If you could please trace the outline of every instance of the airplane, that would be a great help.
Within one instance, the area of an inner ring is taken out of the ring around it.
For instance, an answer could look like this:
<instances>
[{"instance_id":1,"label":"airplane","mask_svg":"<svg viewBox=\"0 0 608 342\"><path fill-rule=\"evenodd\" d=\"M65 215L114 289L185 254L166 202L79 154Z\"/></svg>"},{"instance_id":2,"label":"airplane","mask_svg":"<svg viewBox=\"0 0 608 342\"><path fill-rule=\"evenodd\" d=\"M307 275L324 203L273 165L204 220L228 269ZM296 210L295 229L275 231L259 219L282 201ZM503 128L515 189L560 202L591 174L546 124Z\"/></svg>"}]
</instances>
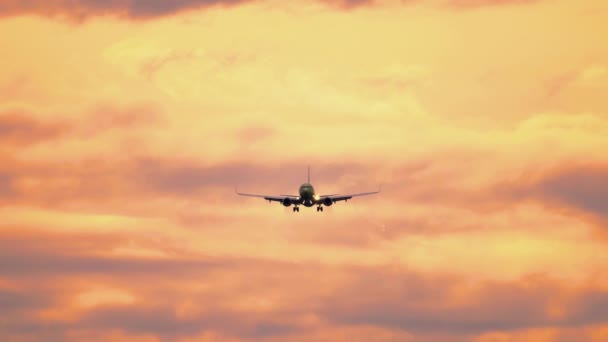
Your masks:
<instances>
[{"instance_id":1,"label":"airplane","mask_svg":"<svg viewBox=\"0 0 608 342\"><path fill-rule=\"evenodd\" d=\"M310 167L308 167L308 175L307 182L302 184L299 189L299 196L291 195L286 195L272 196L255 194L241 193L235 188L235 193L241 196L245 196L263 198L270 203L274 201L279 202L286 207L293 205L293 212L299 212L299 204L309 208L317 204L317 212L323 212L323 205L330 206L339 201L344 201L346 202L353 197L370 195L380 193L381 187L377 191L353 194L342 195L338 194L326 195L317 195L314 188L310 182Z\"/></svg>"}]
</instances>

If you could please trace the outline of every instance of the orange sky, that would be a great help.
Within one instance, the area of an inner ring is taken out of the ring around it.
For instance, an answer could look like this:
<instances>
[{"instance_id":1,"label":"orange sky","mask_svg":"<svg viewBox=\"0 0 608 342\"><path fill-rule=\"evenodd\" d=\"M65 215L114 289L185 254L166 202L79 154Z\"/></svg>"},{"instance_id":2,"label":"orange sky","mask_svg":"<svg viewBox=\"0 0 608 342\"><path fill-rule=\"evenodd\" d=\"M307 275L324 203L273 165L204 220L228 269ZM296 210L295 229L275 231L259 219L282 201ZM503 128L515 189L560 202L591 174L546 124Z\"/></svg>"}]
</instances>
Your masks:
<instances>
[{"instance_id":1,"label":"orange sky","mask_svg":"<svg viewBox=\"0 0 608 342\"><path fill-rule=\"evenodd\" d=\"M608 100L608 5L604 0L254 1L24 1L0 0L0 341L538 341L608 341ZM337 204L320 213L309 207L295 213L279 204L235 196L233 189L270 194L296 193L310 163L312 182L321 194L373 190L382 182L384 193Z\"/></svg>"}]
</instances>

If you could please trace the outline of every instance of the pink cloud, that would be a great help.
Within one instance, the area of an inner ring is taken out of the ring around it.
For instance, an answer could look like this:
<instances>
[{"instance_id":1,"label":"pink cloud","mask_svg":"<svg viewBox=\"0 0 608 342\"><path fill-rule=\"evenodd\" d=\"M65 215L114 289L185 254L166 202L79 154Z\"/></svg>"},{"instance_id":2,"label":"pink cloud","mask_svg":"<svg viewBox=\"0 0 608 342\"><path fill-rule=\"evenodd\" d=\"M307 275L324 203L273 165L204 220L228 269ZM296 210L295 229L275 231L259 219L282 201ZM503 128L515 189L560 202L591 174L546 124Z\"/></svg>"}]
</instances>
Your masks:
<instances>
[{"instance_id":1,"label":"pink cloud","mask_svg":"<svg viewBox=\"0 0 608 342\"><path fill-rule=\"evenodd\" d=\"M65 16L78 19L83 19L91 16L114 15L135 19L145 19L176 14L184 11L219 6L233 6L254 1L256 0L190 0L168 1L159 0L141 1L125 0L111 1L89 0L67 1L63 0L55 1L44 1L40 0L26 1L8 0L0 3L0 15L36 14L57 17ZM451 0L445 5L449 8L471 8L483 6L490 6L531 3L539 0ZM343 10L348 10L366 5L374 4L374 0L317 0ZM405 0L404 4L418 1Z\"/></svg>"}]
</instances>

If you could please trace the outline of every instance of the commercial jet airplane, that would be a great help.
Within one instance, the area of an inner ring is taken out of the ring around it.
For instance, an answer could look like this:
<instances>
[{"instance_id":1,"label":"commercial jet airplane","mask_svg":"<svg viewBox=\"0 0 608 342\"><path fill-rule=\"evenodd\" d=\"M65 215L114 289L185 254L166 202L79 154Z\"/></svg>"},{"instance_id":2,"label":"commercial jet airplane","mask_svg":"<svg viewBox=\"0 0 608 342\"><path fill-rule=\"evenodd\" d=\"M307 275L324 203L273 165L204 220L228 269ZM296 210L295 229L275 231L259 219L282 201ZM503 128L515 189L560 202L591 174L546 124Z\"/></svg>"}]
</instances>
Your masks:
<instances>
[{"instance_id":1,"label":"commercial jet airplane","mask_svg":"<svg viewBox=\"0 0 608 342\"><path fill-rule=\"evenodd\" d=\"M311 207L317 204L317 212L323 211L323 205L330 206L335 203L342 200L346 202L353 197L369 195L378 193L382 190L378 188L378 191L343 195L336 194L328 195L317 195L314 188L310 183L310 166L308 169L308 175L307 182L301 185L299 189L299 196L291 195L286 195L272 196L253 194L241 193L235 189L236 193L241 196L246 196L263 198L271 203L272 201L281 202L283 206L288 207L294 204L293 211L295 212L299 212L299 205L303 205L306 207Z\"/></svg>"}]
</instances>

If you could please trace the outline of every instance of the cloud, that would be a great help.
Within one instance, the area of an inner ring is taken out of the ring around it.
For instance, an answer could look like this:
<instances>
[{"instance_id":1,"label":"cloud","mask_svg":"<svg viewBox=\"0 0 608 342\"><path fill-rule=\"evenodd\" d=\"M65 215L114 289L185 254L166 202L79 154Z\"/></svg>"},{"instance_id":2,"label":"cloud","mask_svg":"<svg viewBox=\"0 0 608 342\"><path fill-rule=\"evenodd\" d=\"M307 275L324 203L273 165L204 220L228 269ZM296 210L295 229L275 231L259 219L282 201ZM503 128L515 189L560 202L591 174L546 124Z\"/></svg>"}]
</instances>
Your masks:
<instances>
[{"instance_id":1,"label":"cloud","mask_svg":"<svg viewBox=\"0 0 608 342\"><path fill-rule=\"evenodd\" d=\"M186 51L172 51L168 53L157 56L152 57L147 60L145 60L141 66L141 73L149 80L160 70L166 66L175 63L191 60L197 57L195 49L190 49Z\"/></svg>"},{"instance_id":2,"label":"cloud","mask_svg":"<svg viewBox=\"0 0 608 342\"><path fill-rule=\"evenodd\" d=\"M543 180L537 185L539 190L546 198L608 220L608 165L595 165L597 166L579 167L572 167L561 170L549 176Z\"/></svg>"},{"instance_id":3,"label":"cloud","mask_svg":"<svg viewBox=\"0 0 608 342\"><path fill-rule=\"evenodd\" d=\"M24 293L23 291L0 289L0 307L5 311L9 311L15 313L20 313L24 311L38 309L50 305L53 301L49 298L48 294L43 291L40 291Z\"/></svg>"},{"instance_id":4,"label":"cloud","mask_svg":"<svg viewBox=\"0 0 608 342\"><path fill-rule=\"evenodd\" d=\"M68 120L69 119L53 120L46 119L39 113L22 110L7 110L0 113L0 145L11 146L17 145L26 146L43 142L57 141L62 138L89 138L116 129L133 129L137 127L141 128L147 125L156 125L164 122L155 106L147 105L116 106L104 104L100 104L85 112L76 119ZM61 117L66 115L57 115Z\"/></svg>"},{"instance_id":5,"label":"cloud","mask_svg":"<svg viewBox=\"0 0 608 342\"><path fill-rule=\"evenodd\" d=\"M142 156L124 161L97 163L90 161L75 162L69 165L45 163L22 163L14 168L14 173L5 176L18 178L24 176L45 179L46 183L39 187L30 189L32 195L39 195L57 200L67 200L71 198L89 196L93 199L110 196L168 195L187 197L198 195L205 191L220 187L228 191L233 195L234 186L238 185L240 190L260 192L296 191L298 186L306 180L306 165L284 164L279 166L259 165L247 162L229 162L218 164L207 164L201 161L186 161L173 158L159 158ZM368 175L370 171L363 166L352 163L321 164L312 171L312 176L316 178L317 182L332 183L350 175L361 177ZM61 182L64 193L58 193L53 185L54 178L71 179L71 182ZM29 191L24 189L21 194L27 196Z\"/></svg>"},{"instance_id":6,"label":"cloud","mask_svg":"<svg viewBox=\"0 0 608 342\"><path fill-rule=\"evenodd\" d=\"M255 337L260 338L270 336L287 334L296 332L301 329L295 323L291 323L287 320L278 318L279 313L251 316L244 312L214 310L187 318L181 318L174 314L174 308L170 306L158 306L156 307L134 307L112 308L96 310L83 317L78 326L96 330L119 329L135 335L142 334L151 334L165 338L173 338L194 336L207 331L220 331L224 334L243 337Z\"/></svg>"},{"instance_id":7,"label":"cloud","mask_svg":"<svg viewBox=\"0 0 608 342\"><path fill-rule=\"evenodd\" d=\"M276 130L270 127L262 125L248 125L241 129L238 133L238 138L243 146L248 146L267 139L271 138L276 135Z\"/></svg>"},{"instance_id":8,"label":"cloud","mask_svg":"<svg viewBox=\"0 0 608 342\"><path fill-rule=\"evenodd\" d=\"M137 128L143 128L147 126L157 126L166 122L158 109L150 104L134 104L127 106L119 106L106 104L102 104L95 107L84 115L84 119L76 122L72 123L77 134L83 137L89 138L94 135L117 129L129 130L133 130Z\"/></svg>"},{"instance_id":9,"label":"cloud","mask_svg":"<svg viewBox=\"0 0 608 342\"><path fill-rule=\"evenodd\" d=\"M200 274L220 265L216 260L205 260L200 257L196 260L164 259L153 258L149 259L119 257L108 255L107 251L125 244L125 238L109 237L101 235L95 237L96 244L91 243L90 237L63 237L42 232L30 235L14 233L8 236L4 230L3 239L0 243L0 265L3 275L13 277L84 275L101 275L108 274L112 275L127 274L133 275L158 273L178 275L186 273L191 274ZM40 237L45 237L45 243L37 243L33 235ZM106 251L105 255L99 255L99 251ZM97 254L92 253L97 250Z\"/></svg>"},{"instance_id":10,"label":"cloud","mask_svg":"<svg viewBox=\"0 0 608 342\"><path fill-rule=\"evenodd\" d=\"M150 217L161 217L173 220L184 227L210 227L234 223L229 210L236 205L245 205L255 209L267 204L260 200L240 197L234 194L235 185L242 192L266 194L297 194L297 187L306 180L306 165L301 163L261 164L250 161L229 161L218 163L167 157L135 155L131 158L101 159L88 159L66 163L22 161L7 162L4 171L4 197L14 205L35 205L46 209ZM297 233L298 238L315 244L348 246L360 248L373 246L384 241L397 239L404 234L437 234L443 232L460 232L478 229L482 226L459 221L460 212L468 209L484 211L478 204L488 205L494 194L478 189L473 191L455 183L463 179L447 160L432 162L425 158L387 166L356 161L312 162L311 181L320 193L353 193L377 189L378 184L383 183L383 190L381 194L329 208L323 225ZM330 217L332 211L348 213L346 217ZM453 177L444 177L444 170L449 170ZM283 208L277 205L272 209L281 212Z\"/></svg>"},{"instance_id":11,"label":"cloud","mask_svg":"<svg viewBox=\"0 0 608 342\"><path fill-rule=\"evenodd\" d=\"M608 322L608 312L600 306L608 299L608 291L590 291L576 292L570 302L558 302L559 295L571 294L571 289L565 288L558 282L541 276L535 276L515 282L484 282L474 285L459 277L446 275L428 275L395 271L380 268L372 270L360 270L341 291L325 298L322 313L337 324L360 325L370 324L394 328L416 333L444 332L459 335L473 335L496 331L511 331L549 326L568 327ZM556 305L565 308L566 312L559 316L553 316L549 311L551 307ZM365 297L357 296L361 293L366 293Z\"/></svg>"},{"instance_id":12,"label":"cloud","mask_svg":"<svg viewBox=\"0 0 608 342\"><path fill-rule=\"evenodd\" d=\"M113 193L117 189L107 186L112 182L124 178L126 170L116 169L116 164L110 166L105 162L95 163L90 160L101 157L91 157L91 151L84 160L72 160L68 163L62 162L63 157L58 155L52 160L34 157L22 158L22 154L43 151L55 152L63 146L79 142L85 143L105 138L109 134L112 139L119 137L136 137L150 127L155 127L164 122L159 113L153 106L145 105L117 106L99 105L74 119L45 119L41 113L14 110L6 111L0 114L0 150L4 151L0 159L0 197L11 198L15 200L40 200L52 198L57 199L68 199L78 196L96 198ZM130 148L135 149L132 143Z\"/></svg>"},{"instance_id":13,"label":"cloud","mask_svg":"<svg viewBox=\"0 0 608 342\"><path fill-rule=\"evenodd\" d=\"M448 7L462 9L466 9L483 7L490 6L516 5L530 4L542 1L543 0L446 0Z\"/></svg>"},{"instance_id":14,"label":"cloud","mask_svg":"<svg viewBox=\"0 0 608 342\"><path fill-rule=\"evenodd\" d=\"M166 159L142 158L133 163L132 176L134 180L138 180L143 188L157 192L182 194L193 193L212 187L220 187L233 189L235 185L239 185L239 190L246 192L266 192L287 191L294 193L302 182L306 181L306 164L286 163L275 165L258 165L251 162L230 162L209 165L202 162L185 162L177 160ZM311 169L311 181L318 183L335 183L346 176L366 177L372 172L372 168L353 162L342 162L340 163L326 163L313 165Z\"/></svg>"},{"instance_id":15,"label":"cloud","mask_svg":"<svg viewBox=\"0 0 608 342\"><path fill-rule=\"evenodd\" d=\"M604 324L608 322L608 291L592 290L586 293L574 304L571 317L571 322L574 324L588 325L589 324Z\"/></svg>"},{"instance_id":16,"label":"cloud","mask_svg":"<svg viewBox=\"0 0 608 342\"><path fill-rule=\"evenodd\" d=\"M252 162L233 162L213 163L179 158L135 156L125 158L123 153L106 157L89 157L83 160L73 160L68 163L54 160L32 160L0 156L0 207L35 207L50 210L66 210L72 213L81 213L119 215L133 215L137 217L152 217L169 219L185 227L209 227L234 222L226 204L233 206L238 202L250 201L254 209L258 203L254 200L238 196L233 192L236 185L240 191L266 194L296 194L298 186L306 180L306 164L265 165ZM344 183L346 178L354 176L361 178L374 174L373 170L356 163L317 163L312 170L312 179L321 191L335 193L336 184ZM345 187L343 191L356 190ZM369 189L375 189L375 183Z\"/></svg>"},{"instance_id":17,"label":"cloud","mask_svg":"<svg viewBox=\"0 0 608 342\"><path fill-rule=\"evenodd\" d=\"M256 0L178 0L174 1L154 0L145 1L131 0L104 1L100 0L87 0L69 1L65 0L53 1L34 0L30 1L7 0L0 3L0 16L35 14L54 17L59 16L66 16L79 19L103 15L112 15L134 19L147 19L176 14L190 10L194 10L219 6L233 6L252 2ZM491 6L532 3L541 0L450 0L445 3L446 8L473 8L485 6ZM372 0L317 0L342 10L348 10L377 3ZM409 4L418 0L404 0L403 4Z\"/></svg>"},{"instance_id":18,"label":"cloud","mask_svg":"<svg viewBox=\"0 0 608 342\"><path fill-rule=\"evenodd\" d=\"M6 320L4 333L16 334L25 330L45 332L51 324L54 330L48 333L67 334L75 330L100 331L120 330L131 336L149 335L169 339L197 336L206 332L241 338L280 337L284 340L317 331L326 337L331 327L373 327L390 331L402 331L419 338L434 334L447 334L458 337L473 336L499 331L508 332L547 327L566 328L608 323L608 312L605 308L608 293L591 281L581 286L536 274L511 281L472 281L463 276L437 273L425 274L399 267L329 266L313 263L291 263L249 258L217 258L212 266L205 258L162 260L141 260L125 257L110 259L91 255L83 249L70 254L59 252L56 246L46 247L32 239L24 239L19 245L24 248L9 248L15 241L0 244L0 260L5 278L19 280L27 275L49 280L38 288L30 286L22 290L0 290L0 310L4 317L20 312L20 320ZM80 308L71 320L62 319L54 323L41 321L29 312L59 308L73 311L74 296L84 289L90 292L91 286L81 280L123 287L137 299L131 304ZM85 242L77 239L64 241L66 246L74 243L78 246ZM29 290L36 292L35 296L26 296ZM314 286L309 286L312 278L317 279Z\"/></svg>"},{"instance_id":19,"label":"cloud","mask_svg":"<svg viewBox=\"0 0 608 342\"><path fill-rule=\"evenodd\" d=\"M496 185L493 191L497 199L501 199L506 202L514 202L526 200L535 200L556 208L577 212L589 217L604 220L608 219L608 172L608 166L601 163L567 163L552 168L525 174L513 181Z\"/></svg>"},{"instance_id":20,"label":"cloud","mask_svg":"<svg viewBox=\"0 0 608 342\"><path fill-rule=\"evenodd\" d=\"M1 172L0 173L0 198L5 197L7 197L14 194L14 190L12 186L12 176L8 174Z\"/></svg>"},{"instance_id":21,"label":"cloud","mask_svg":"<svg viewBox=\"0 0 608 342\"><path fill-rule=\"evenodd\" d=\"M262 259L252 255L245 257L209 257L179 251L162 258L145 258L122 255L109 256L107 252L133 239L152 247L141 235L104 234L92 231L69 235L22 229L7 230L4 226L0 241L0 266L4 280L13 283L13 288L0 288L0 313L5 317L3 333L12 336L24 331L64 335L76 330L99 331L120 330L131 336L151 335L161 338L193 337L208 332L241 338L292 337L333 327L374 327L391 331L401 331L416 336L446 334L463 337L500 331L506 332L549 327L566 328L608 323L608 293L596 282L583 280L582 286L571 280L567 282L541 275L532 275L508 281L472 280L465 276L438 272L424 273L397 266L372 266L326 265L314 262L290 262ZM83 292L88 293L100 286L119 289L135 299L126 303L110 303L94 306L78 304ZM55 312L72 319L40 320L33 312ZM314 277L316 286L307 286Z\"/></svg>"},{"instance_id":22,"label":"cloud","mask_svg":"<svg viewBox=\"0 0 608 342\"><path fill-rule=\"evenodd\" d=\"M133 0L103 1L104 0L52 1L47 1L37 0L25 2L14 0L9 0L0 4L0 14L9 15L31 13L53 16L66 14L70 16L79 17L87 17L95 15L107 15L109 14L123 16L136 19L156 17L178 13L186 10L221 5L228 6L246 2L249 0L178 0L174 1L154 0L145 1Z\"/></svg>"},{"instance_id":23,"label":"cloud","mask_svg":"<svg viewBox=\"0 0 608 342\"><path fill-rule=\"evenodd\" d=\"M15 336L25 332L35 332L37 337L46 332L62 336L64 341L74 331L86 331L98 333L106 331L120 331L129 336L151 336L165 340L174 340L178 338L194 337L207 332L218 332L225 336L257 339L268 337L294 334L303 329L297 324L281 318L279 313L270 315L254 315L243 312L216 309L187 318L181 317L175 314L175 306L169 305L143 305L139 306L119 306L99 308L82 314L77 320L70 322L58 322L48 323L34 320L28 317L21 317L20 321L8 319L0 333L0 337L4 334ZM208 301L212 299L203 297L198 299ZM9 306L5 312L13 312Z\"/></svg>"},{"instance_id":24,"label":"cloud","mask_svg":"<svg viewBox=\"0 0 608 342\"><path fill-rule=\"evenodd\" d=\"M546 96L548 100L552 100L556 97L569 86L575 81L576 81L579 76L577 72L569 71L571 72L566 72L559 75L546 82Z\"/></svg>"},{"instance_id":25,"label":"cloud","mask_svg":"<svg viewBox=\"0 0 608 342\"><path fill-rule=\"evenodd\" d=\"M70 127L63 122L53 122L41 120L30 114L19 111L6 111L0 114L0 146L5 145L20 145L20 146L38 143L42 141L57 138L67 133Z\"/></svg>"},{"instance_id":26,"label":"cloud","mask_svg":"<svg viewBox=\"0 0 608 342\"><path fill-rule=\"evenodd\" d=\"M173 255L169 258L137 258L125 256L108 257L100 254L124 242L115 235L84 233L71 236L32 231L25 233L21 230L7 231L3 227L0 244L0 267L4 282L12 283L18 290L0 288L0 336L13 336L25 332L64 334L77 330L104 331L118 329L130 335L148 334L164 338L192 336L208 330L219 331L227 335L250 337L261 337L293 333L301 328L297 318L299 308L289 308L261 312L251 305L243 306L249 298L275 296L269 290L281 270L288 269L288 264L249 258L219 258L212 261L200 256ZM102 285L111 288L122 288L136 299L124 304L109 303L104 305L84 306L80 303L83 291L87 293ZM51 313L56 311L61 316L77 313L74 319L41 318L40 312ZM243 282L241 277L250 278L250 282ZM284 285L293 283L285 278ZM283 300L289 297L286 291ZM176 286L182 290L171 290ZM225 281L234 278L236 282Z\"/></svg>"}]
</instances>

